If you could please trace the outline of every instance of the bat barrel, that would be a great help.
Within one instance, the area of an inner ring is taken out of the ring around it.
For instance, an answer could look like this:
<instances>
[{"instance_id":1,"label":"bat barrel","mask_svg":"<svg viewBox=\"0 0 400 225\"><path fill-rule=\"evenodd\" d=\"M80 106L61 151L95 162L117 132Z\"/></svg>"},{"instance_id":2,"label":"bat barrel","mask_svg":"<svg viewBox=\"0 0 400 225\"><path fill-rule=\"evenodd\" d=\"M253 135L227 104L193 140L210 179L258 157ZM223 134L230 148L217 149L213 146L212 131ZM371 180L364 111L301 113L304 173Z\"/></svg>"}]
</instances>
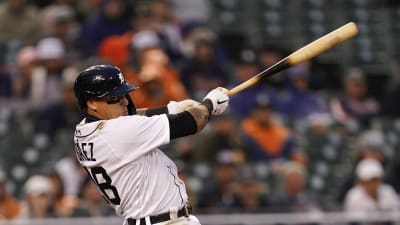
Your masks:
<instances>
[{"instance_id":1,"label":"bat barrel","mask_svg":"<svg viewBox=\"0 0 400 225\"><path fill-rule=\"evenodd\" d=\"M272 66L257 74L248 80L240 84L228 91L227 95L231 96L259 82L261 78L269 76L281 71L289 67L299 64L308 60L341 43L346 41L350 39L358 34L358 28L354 22L350 22L325 35L318 39L297 50L288 56Z\"/></svg>"},{"instance_id":2,"label":"bat barrel","mask_svg":"<svg viewBox=\"0 0 400 225\"><path fill-rule=\"evenodd\" d=\"M318 39L297 50L287 57L290 65L296 65L306 61L341 43L346 41L358 34L358 28L354 22L350 22L325 35Z\"/></svg>"}]
</instances>

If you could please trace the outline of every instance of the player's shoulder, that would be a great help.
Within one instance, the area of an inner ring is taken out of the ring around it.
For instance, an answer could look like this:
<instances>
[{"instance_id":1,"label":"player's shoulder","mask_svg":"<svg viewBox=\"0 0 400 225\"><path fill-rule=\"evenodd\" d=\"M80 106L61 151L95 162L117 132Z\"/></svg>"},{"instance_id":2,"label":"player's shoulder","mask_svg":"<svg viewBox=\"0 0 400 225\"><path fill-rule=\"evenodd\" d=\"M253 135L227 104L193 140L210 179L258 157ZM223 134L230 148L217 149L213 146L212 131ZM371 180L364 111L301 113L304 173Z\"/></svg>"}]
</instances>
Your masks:
<instances>
[{"instance_id":1,"label":"player's shoulder","mask_svg":"<svg viewBox=\"0 0 400 225\"><path fill-rule=\"evenodd\" d=\"M161 114L163 115L157 115L149 117L140 115L135 115L123 116L116 118L104 121L104 129L111 129L115 130L116 128L121 129L125 127L145 127L150 126L153 124L168 124L168 120L166 114Z\"/></svg>"},{"instance_id":2,"label":"player's shoulder","mask_svg":"<svg viewBox=\"0 0 400 225\"><path fill-rule=\"evenodd\" d=\"M131 115L129 116L123 116L108 120L101 120L93 122L88 123L84 120L76 126L76 136L86 136L94 133L97 131L109 132L107 131L113 132L120 131L118 132L132 131L132 128L139 127L137 128L149 126L152 124L168 124L168 120L166 115L158 115L150 117L143 116L139 115Z\"/></svg>"},{"instance_id":3,"label":"player's shoulder","mask_svg":"<svg viewBox=\"0 0 400 225\"><path fill-rule=\"evenodd\" d=\"M118 132L126 132L131 134L136 131L141 131L149 129L159 129L169 126L168 117L164 114L165 115L157 115L149 117L145 116L139 115L124 116L109 120L105 121L104 127L104 131L108 131L115 132L118 130Z\"/></svg>"},{"instance_id":4,"label":"player's shoulder","mask_svg":"<svg viewBox=\"0 0 400 225\"><path fill-rule=\"evenodd\" d=\"M160 120L165 119L167 118L165 114L161 114L163 115L157 115L149 117L140 115L135 115L123 116L108 120L105 120L105 124L119 124L117 123L129 124L131 123L138 124L147 122Z\"/></svg>"},{"instance_id":5,"label":"player's shoulder","mask_svg":"<svg viewBox=\"0 0 400 225\"><path fill-rule=\"evenodd\" d=\"M101 120L88 123L87 124L86 119L83 119L80 123L76 125L75 130L75 137L80 138L89 136L95 133L95 132L103 127L104 127L104 120Z\"/></svg>"}]
</instances>

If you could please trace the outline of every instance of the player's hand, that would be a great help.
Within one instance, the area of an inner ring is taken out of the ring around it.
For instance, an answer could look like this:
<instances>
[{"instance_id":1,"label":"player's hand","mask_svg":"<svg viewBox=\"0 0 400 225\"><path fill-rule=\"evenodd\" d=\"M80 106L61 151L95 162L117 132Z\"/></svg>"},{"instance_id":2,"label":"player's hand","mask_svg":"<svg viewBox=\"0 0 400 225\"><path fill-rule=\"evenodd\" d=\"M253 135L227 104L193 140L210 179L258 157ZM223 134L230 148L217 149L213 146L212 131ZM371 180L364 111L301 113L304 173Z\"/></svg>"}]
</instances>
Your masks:
<instances>
[{"instance_id":1,"label":"player's hand","mask_svg":"<svg viewBox=\"0 0 400 225\"><path fill-rule=\"evenodd\" d=\"M177 102L175 101L170 101L167 105L168 110L168 114L177 114L182 112L191 107L196 106L194 105L199 105L200 103L194 100L190 99L187 99L185 100Z\"/></svg>"},{"instance_id":2,"label":"player's hand","mask_svg":"<svg viewBox=\"0 0 400 225\"><path fill-rule=\"evenodd\" d=\"M225 111L228 106L229 102L229 96L227 95L228 91L227 89L221 87L217 87L209 92L204 98L203 101L204 102L208 100L210 101L212 105L211 114L214 115L220 115Z\"/></svg>"}]
</instances>

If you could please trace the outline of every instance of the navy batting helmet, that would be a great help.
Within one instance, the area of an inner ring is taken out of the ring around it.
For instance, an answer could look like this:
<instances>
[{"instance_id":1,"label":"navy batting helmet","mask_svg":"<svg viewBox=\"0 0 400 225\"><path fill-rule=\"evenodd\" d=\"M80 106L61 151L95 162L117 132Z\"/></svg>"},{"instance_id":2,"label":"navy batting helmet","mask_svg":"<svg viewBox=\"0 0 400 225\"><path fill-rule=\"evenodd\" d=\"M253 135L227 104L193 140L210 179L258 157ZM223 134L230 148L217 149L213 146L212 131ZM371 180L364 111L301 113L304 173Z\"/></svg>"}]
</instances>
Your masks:
<instances>
[{"instance_id":1,"label":"navy batting helmet","mask_svg":"<svg viewBox=\"0 0 400 225\"><path fill-rule=\"evenodd\" d=\"M75 81L74 88L75 95L82 110L86 110L86 102L91 99L99 99L108 96L121 96L125 95L128 99L129 102L128 107L128 112L129 110L131 115L135 112L135 108L133 102L129 96L129 92L137 89L138 87L127 83L120 69L114 66L110 65L96 65L88 68L79 73L79 74Z\"/></svg>"}]
</instances>

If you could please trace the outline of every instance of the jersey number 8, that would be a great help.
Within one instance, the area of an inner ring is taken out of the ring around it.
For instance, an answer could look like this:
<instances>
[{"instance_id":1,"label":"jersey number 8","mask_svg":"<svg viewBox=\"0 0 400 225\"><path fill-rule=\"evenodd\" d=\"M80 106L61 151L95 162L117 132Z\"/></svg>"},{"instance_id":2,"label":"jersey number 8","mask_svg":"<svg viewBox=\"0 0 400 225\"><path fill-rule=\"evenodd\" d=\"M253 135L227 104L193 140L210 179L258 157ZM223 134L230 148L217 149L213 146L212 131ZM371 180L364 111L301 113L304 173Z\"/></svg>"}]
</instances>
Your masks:
<instances>
[{"instance_id":1,"label":"jersey number 8","mask_svg":"<svg viewBox=\"0 0 400 225\"><path fill-rule=\"evenodd\" d=\"M103 194L104 198L110 203L114 204L115 205L120 205L121 200L116 188L114 188L116 187L111 185L112 180L111 179L108 175L103 167L92 167L94 168L90 168L90 173L91 177L97 185ZM97 177L97 175L101 175L103 178L105 182L100 183ZM108 195L109 194L111 190L113 196Z\"/></svg>"}]
</instances>

